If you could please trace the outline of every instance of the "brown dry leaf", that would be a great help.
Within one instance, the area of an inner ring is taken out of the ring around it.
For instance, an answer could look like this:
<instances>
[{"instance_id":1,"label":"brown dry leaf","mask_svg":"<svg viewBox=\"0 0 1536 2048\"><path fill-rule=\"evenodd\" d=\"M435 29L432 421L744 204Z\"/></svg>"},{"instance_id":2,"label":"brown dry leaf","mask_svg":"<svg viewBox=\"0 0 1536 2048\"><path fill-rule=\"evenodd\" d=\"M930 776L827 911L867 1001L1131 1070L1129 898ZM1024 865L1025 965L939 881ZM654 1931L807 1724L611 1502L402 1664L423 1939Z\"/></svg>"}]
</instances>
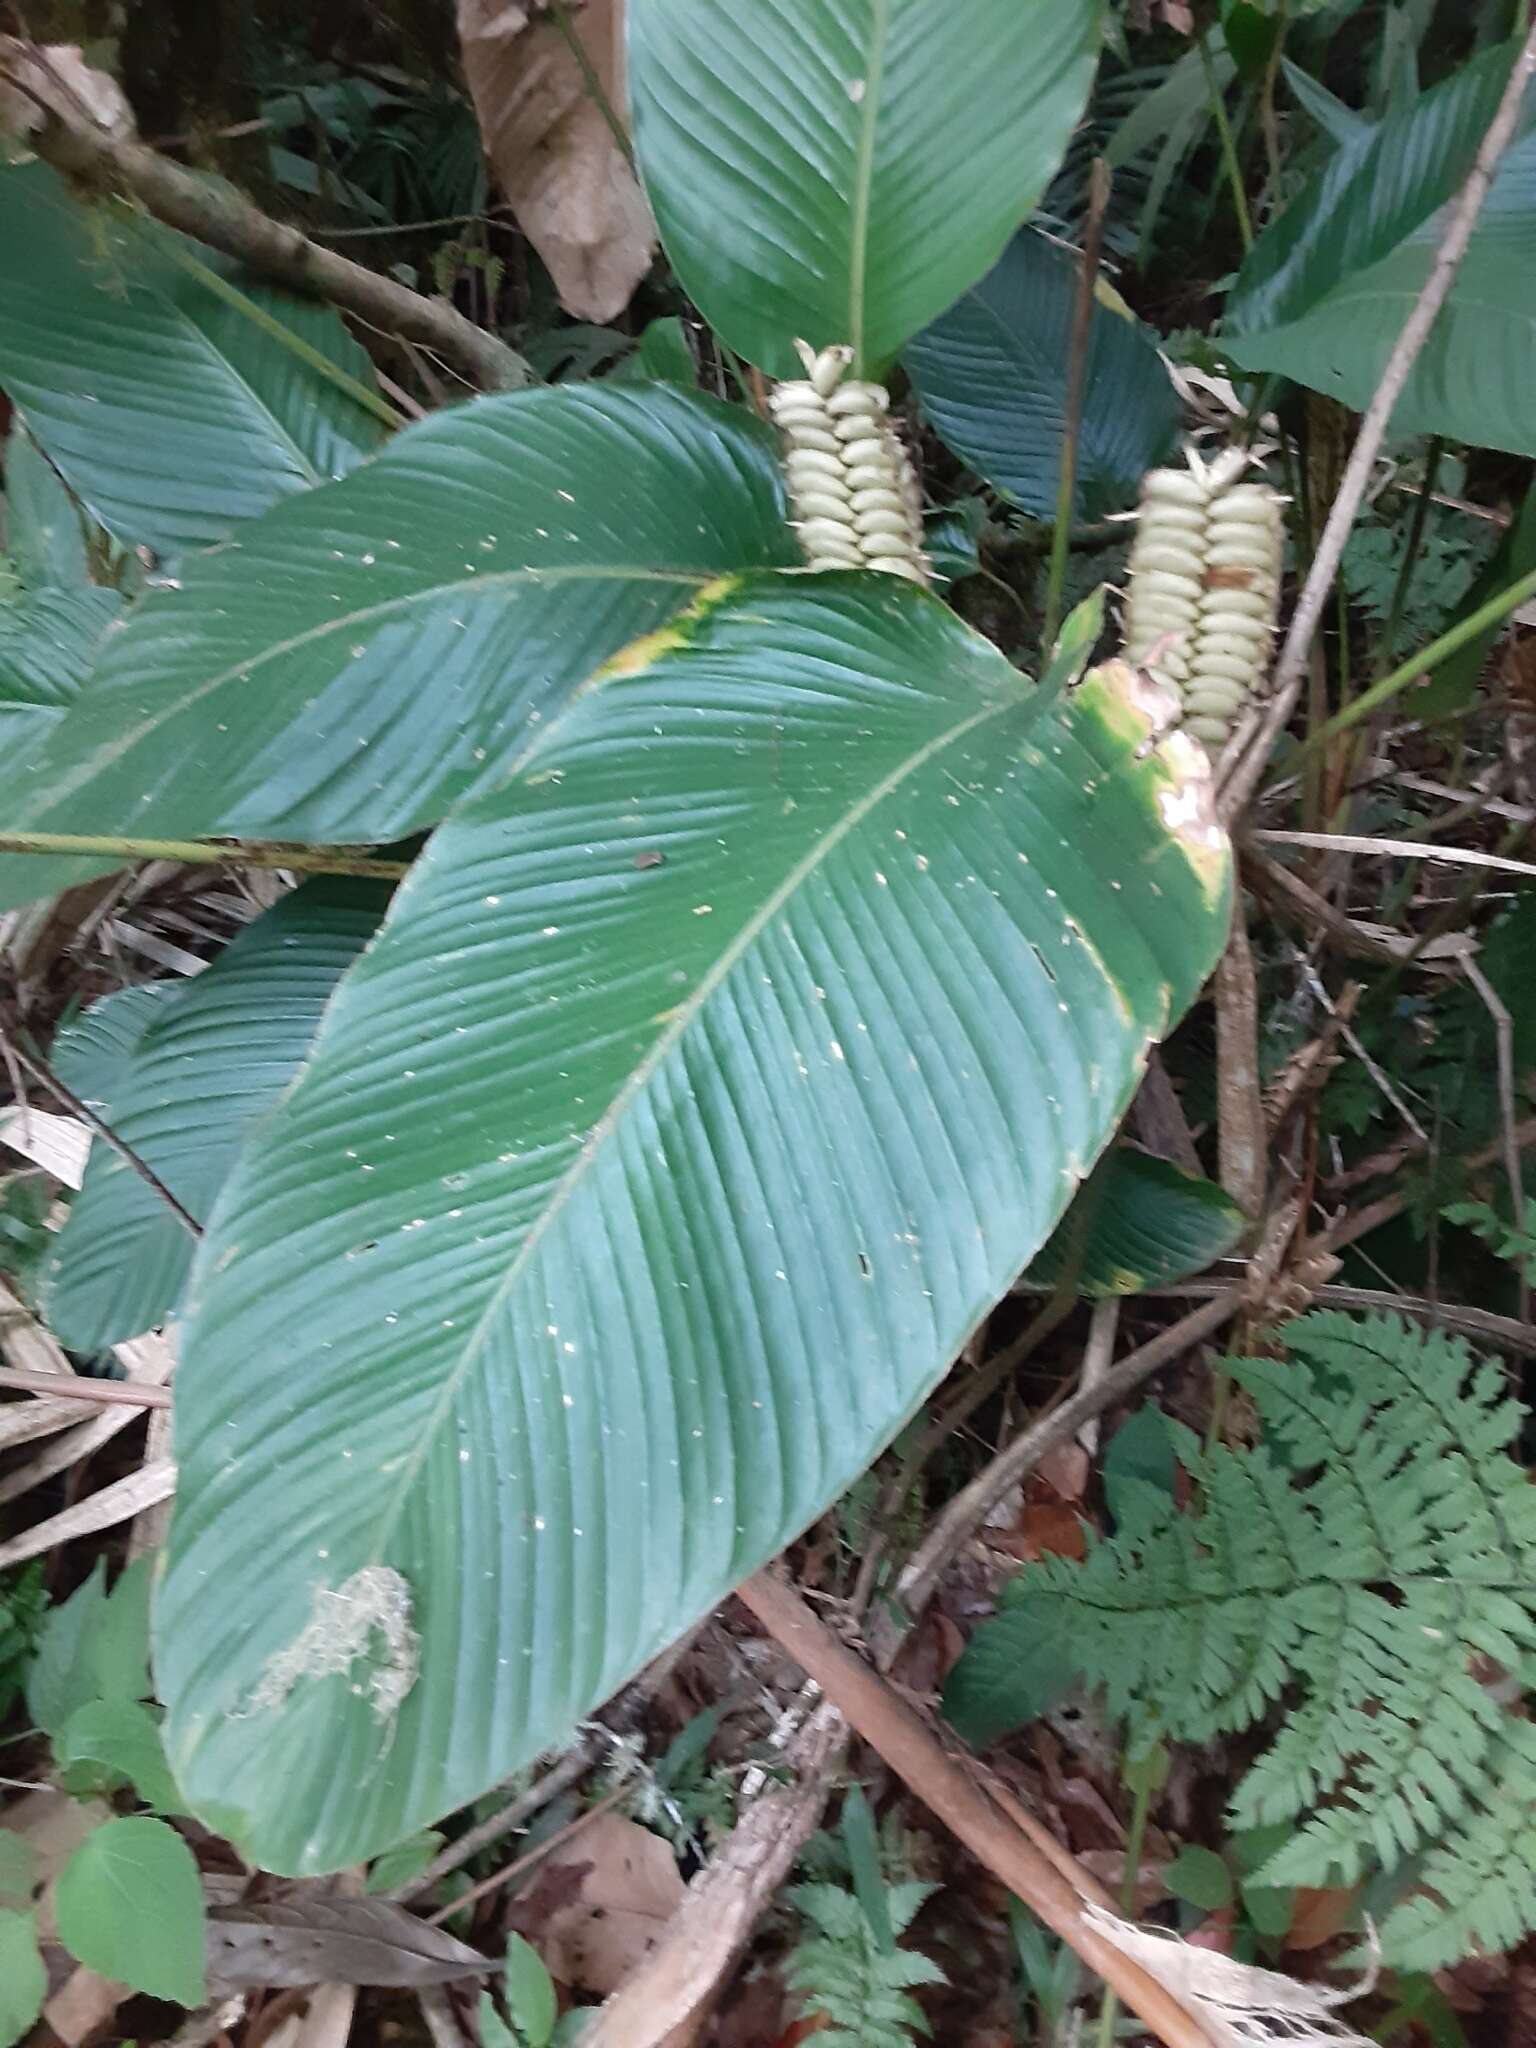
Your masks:
<instances>
[{"instance_id":1,"label":"brown dry leaf","mask_svg":"<svg viewBox=\"0 0 1536 2048\"><path fill-rule=\"evenodd\" d=\"M84 116L109 135L120 138L133 134L134 124L131 109L114 79L86 63L79 45L57 44L41 48L8 36L0 36L0 63L13 83L0 76L0 127L22 138L38 130L45 118L45 109L60 109L68 119Z\"/></svg>"},{"instance_id":2,"label":"brown dry leaf","mask_svg":"<svg viewBox=\"0 0 1536 2048\"><path fill-rule=\"evenodd\" d=\"M553 1852L544 1867L580 1871L576 1894L551 1912L537 1938L541 1955L552 1975L569 1986L606 1996L649 1951L685 1895L686 1886L669 1846L660 1838L617 1812L601 1813L574 1834L565 1848Z\"/></svg>"},{"instance_id":3,"label":"brown dry leaf","mask_svg":"<svg viewBox=\"0 0 1536 2048\"><path fill-rule=\"evenodd\" d=\"M381 1899L339 1897L321 1889L297 1888L284 1900L214 1910L208 1921L208 1966L210 1979L222 1989L302 1986L319 1983L404 1987L447 1982L482 1973L494 1966L454 1936Z\"/></svg>"},{"instance_id":4,"label":"brown dry leaf","mask_svg":"<svg viewBox=\"0 0 1536 2048\"><path fill-rule=\"evenodd\" d=\"M650 264L657 240L648 204L602 110L590 92L558 21L539 0L458 0L457 16L464 66L491 165L524 231L549 270L564 308L578 318L605 323L622 312ZM568 0L567 16L612 109L624 109L624 0Z\"/></svg>"},{"instance_id":5,"label":"brown dry leaf","mask_svg":"<svg viewBox=\"0 0 1536 2048\"><path fill-rule=\"evenodd\" d=\"M1302 1888L1295 1891L1291 1924L1284 1943L1286 1950L1306 1951L1322 1947L1343 1931L1357 1905L1358 1893L1354 1888Z\"/></svg>"}]
</instances>

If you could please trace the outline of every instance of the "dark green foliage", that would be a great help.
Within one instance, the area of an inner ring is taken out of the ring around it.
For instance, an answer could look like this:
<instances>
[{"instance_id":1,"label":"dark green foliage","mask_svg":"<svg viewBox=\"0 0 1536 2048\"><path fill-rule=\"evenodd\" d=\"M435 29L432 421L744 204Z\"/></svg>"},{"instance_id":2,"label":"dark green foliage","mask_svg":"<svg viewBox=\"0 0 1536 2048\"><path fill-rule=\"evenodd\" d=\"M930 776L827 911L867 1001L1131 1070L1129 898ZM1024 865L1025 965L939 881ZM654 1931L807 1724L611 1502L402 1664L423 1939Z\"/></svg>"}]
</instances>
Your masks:
<instances>
[{"instance_id":1,"label":"dark green foliage","mask_svg":"<svg viewBox=\"0 0 1536 2048\"><path fill-rule=\"evenodd\" d=\"M1527 1682L1536 1666L1536 1494L1508 1453L1524 1418L1493 1364L1476 1362L1460 1342L1394 1320L1313 1313L1286 1329L1287 1359L1231 1361L1264 1422L1263 1445L1194 1459L1199 1507L1182 1514L1162 1489L1123 1487L1120 1527L1080 1564L1049 1558L1017 1579L1004 1612L981 1631L952 1679L946 1706L972 1738L1001 1732L1007 1673L1038 1654L1064 1656L1104 1697L1113 1716L1193 1742L1233 1734L1278 1713L1274 1736L1232 1794L1233 1827L1296 1822L1295 1834L1262 1869L1263 1884L1356 1884L1377 1871L1411 1874L1434 1895L1397 1904L1382 1927L1389 1960L1431 1969L1477 1946L1505 1946L1536 1923L1536 1730L1509 1712L1485 1681L1496 1666Z\"/></svg>"}]
</instances>

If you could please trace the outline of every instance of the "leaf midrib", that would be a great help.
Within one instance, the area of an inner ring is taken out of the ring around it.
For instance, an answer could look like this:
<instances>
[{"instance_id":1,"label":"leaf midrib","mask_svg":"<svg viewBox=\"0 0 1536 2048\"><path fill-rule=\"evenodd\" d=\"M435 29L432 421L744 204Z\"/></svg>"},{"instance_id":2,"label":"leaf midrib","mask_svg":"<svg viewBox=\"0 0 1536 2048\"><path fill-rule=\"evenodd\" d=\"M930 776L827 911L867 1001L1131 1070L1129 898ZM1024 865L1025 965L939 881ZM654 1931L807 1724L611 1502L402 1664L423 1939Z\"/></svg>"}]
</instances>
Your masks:
<instances>
[{"instance_id":1,"label":"leaf midrib","mask_svg":"<svg viewBox=\"0 0 1536 2048\"><path fill-rule=\"evenodd\" d=\"M872 202L875 136L884 81L886 39L889 22L890 0L872 0L870 37L864 95L859 105L862 118L856 142L855 173L850 222L848 341L854 350L853 373L858 378L870 373L865 344L866 293L869 219Z\"/></svg>"},{"instance_id":2,"label":"leaf midrib","mask_svg":"<svg viewBox=\"0 0 1536 2048\"><path fill-rule=\"evenodd\" d=\"M720 986L776 916L826 860L869 815L915 773L983 723L1021 710L1020 699L1004 698L957 721L903 758L873 789L864 793L824 832L738 930L687 998L670 1012L667 1025L625 1079L584 1143L575 1161L556 1184L466 1338L457 1364L447 1374L441 1395L419 1433L384 1512L368 1560L379 1564L421 1469L466 1380L479 1363L500 1312L547 1233L563 1213L625 1114Z\"/></svg>"},{"instance_id":3,"label":"leaf midrib","mask_svg":"<svg viewBox=\"0 0 1536 2048\"><path fill-rule=\"evenodd\" d=\"M582 579L669 583L701 589L719 578L720 571L680 570L617 563L596 568L589 565L494 571L450 582L435 582L422 588L325 621L223 669L84 757L75 773L48 787L38 816L47 815L84 785L88 787L100 774L187 709L234 681L245 682L264 666L338 632L359 629L413 605L492 588L524 584L538 585Z\"/></svg>"},{"instance_id":4,"label":"leaf midrib","mask_svg":"<svg viewBox=\"0 0 1536 2048\"><path fill-rule=\"evenodd\" d=\"M275 441L287 448L299 471L313 487L328 481L294 440L271 406L218 348L189 312L152 278L139 281L139 289L145 291L171 316L173 323L186 331L213 367L222 368L237 389L246 393L256 410L269 424ZM36 196L39 206L74 224L66 209L59 206L47 192L39 191Z\"/></svg>"}]
</instances>

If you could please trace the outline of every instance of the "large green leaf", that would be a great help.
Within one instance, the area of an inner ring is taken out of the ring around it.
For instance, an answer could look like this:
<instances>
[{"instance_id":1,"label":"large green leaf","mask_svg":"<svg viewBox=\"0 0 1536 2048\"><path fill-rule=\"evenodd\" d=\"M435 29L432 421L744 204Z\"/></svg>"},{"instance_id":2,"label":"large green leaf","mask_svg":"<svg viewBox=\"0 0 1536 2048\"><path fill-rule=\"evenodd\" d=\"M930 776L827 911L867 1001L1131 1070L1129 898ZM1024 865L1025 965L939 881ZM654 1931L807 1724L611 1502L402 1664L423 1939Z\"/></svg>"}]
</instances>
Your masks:
<instances>
[{"instance_id":1,"label":"large green leaf","mask_svg":"<svg viewBox=\"0 0 1536 2048\"><path fill-rule=\"evenodd\" d=\"M94 663L107 630L120 617L124 603L118 592L82 585L76 588L44 588L7 598L0 594L0 748L4 749L8 776L17 774L23 757L33 755L76 699Z\"/></svg>"},{"instance_id":2,"label":"large green leaf","mask_svg":"<svg viewBox=\"0 0 1536 2048\"><path fill-rule=\"evenodd\" d=\"M581 384L488 398L441 413L399 435L377 459L343 481L281 505L215 553L188 562L182 588L156 592L140 605L86 694L29 766L30 791L8 822L60 832L267 836L320 841L383 841L436 821L458 797L499 780L509 753L601 660L668 617L722 570L798 562L771 436L744 411L664 385L620 390ZM22 901L101 870L101 861L0 860L0 903Z\"/></svg>"},{"instance_id":3,"label":"large green leaf","mask_svg":"<svg viewBox=\"0 0 1536 2048\"><path fill-rule=\"evenodd\" d=\"M1227 854L1198 797L1206 770L1181 738L1149 750L1149 715L1123 667L1055 701L926 593L884 576L736 578L609 668L503 786L448 820L405 882L377 940L340 986L296 1085L248 1144L213 1217L193 1276L177 1395L178 1508L155 1621L171 1766L195 1810L269 1868L322 1870L371 1855L525 1764L840 1493L929 1393L961 1340L1045 1237L1126 1104L1149 1046L1188 1002L1222 948Z\"/></svg>"},{"instance_id":4,"label":"large green leaf","mask_svg":"<svg viewBox=\"0 0 1536 2048\"><path fill-rule=\"evenodd\" d=\"M1233 360L1246 369L1277 372L1359 409L1367 405L1410 311L1427 280L1444 227L1442 209L1464 181L1508 75L1510 50L1488 51L1438 88L1395 107L1380 124L1339 144L1322 173L1261 237L1244 264L1227 311L1225 345ZM1536 135L1527 134L1509 151L1491 189L1454 287L1412 371L1392 420L1398 434L1431 433L1518 452L1536 453L1536 415L1529 401L1530 365L1536 341Z\"/></svg>"},{"instance_id":5,"label":"large green leaf","mask_svg":"<svg viewBox=\"0 0 1536 2048\"><path fill-rule=\"evenodd\" d=\"M250 282L211 252L197 252L206 269L235 281L252 311L231 303L175 261L171 252L195 246L118 208L82 206L47 166L35 162L0 167L0 244L5 250L5 284L0 296L0 380L39 443L84 504L117 539L173 556L216 540L282 498L345 472L379 444L385 429L354 395L324 376L283 338L285 332L360 383L374 388L370 362L331 309Z\"/></svg>"},{"instance_id":6,"label":"large green leaf","mask_svg":"<svg viewBox=\"0 0 1536 2048\"><path fill-rule=\"evenodd\" d=\"M1064 425L1071 331L1078 273L1072 258L1036 233L1016 236L994 269L906 348L904 359L924 411L943 440L984 478L1036 516L1054 517ZM1092 326L1076 464L1075 515L1091 519L1134 502L1143 474L1162 460L1179 435L1180 405L1149 329L1100 306Z\"/></svg>"},{"instance_id":7,"label":"large green leaf","mask_svg":"<svg viewBox=\"0 0 1536 2048\"><path fill-rule=\"evenodd\" d=\"M4 447L4 543L24 586L34 588L45 586L74 587L90 581L89 535L95 530L19 419L14 421Z\"/></svg>"},{"instance_id":8,"label":"large green leaf","mask_svg":"<svg viewBox=\"0 0 1536 2048\"><path fill-rule=\"evenodd\" d=\"M1244 1212L1217 1184L1168 1161L1121 1149L1104 1161L1024 1276L1022 1287L1049 1292L1065 1277L1081 1296L1128 1295L1167 1285L1201 1271L1231 1250L1249 1224Z\"/></svg>"},{"instance_id":9,"label":"large green leaf","mask_svg":"<svg viewBox=\"0 0 1536 2048\"><path fill-rule=\"evenodd\" d=\"M314 1038L320 1014L336 983L371 937L388 902L388 890L376 883L326 877L287 896L243 932L204 974L172 988L170 1000L161 1000L110 1093L105 1112L115 1132L144 1160L195 1219L206 1217L249 1128L286 1086ZM96 1350L157 1326L175 1312L191 1264L193 1241L185 1226L119 1154L98 1141L92 1147L83 1183L44 1276L50 1326L66 1347Z\"/></svg>"},{"instance_id":10,"label":"large green leaf","mask_svg":"<svg viewBox=\"0 0 1536 2048\"><path fill-rule=\"evenodd\" d=\"M630 0L630 89L637 152L666 251L689 294L726 343L776 376L800 375L792 341L852 344L860 371L875 373L990 266L1048 185L1085 105L1101 34L1099 0L757 0L749 7L722 7L717 0Z\"/></svg>"}]
</instances>

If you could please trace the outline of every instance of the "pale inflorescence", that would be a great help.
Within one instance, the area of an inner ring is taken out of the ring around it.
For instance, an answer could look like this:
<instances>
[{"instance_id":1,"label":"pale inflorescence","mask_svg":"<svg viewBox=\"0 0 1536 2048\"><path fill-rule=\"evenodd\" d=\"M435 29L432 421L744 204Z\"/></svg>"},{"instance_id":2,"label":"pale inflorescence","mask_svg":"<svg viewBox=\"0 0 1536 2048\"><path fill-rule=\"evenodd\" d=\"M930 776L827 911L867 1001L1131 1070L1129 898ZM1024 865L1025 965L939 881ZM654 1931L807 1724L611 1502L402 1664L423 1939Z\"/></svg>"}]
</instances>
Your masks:
<instances>
[{"instance_id":1,"label":"pale inflorescence","mask_svg":"<svg viewBox=\"0 0 1536 2048\"><path fill-rule=\"evenodd\" d=\"M785 441L785 465L796 528L811 569L869 568L926 583L929 571L922 550L921 496L915 473L888 414L889 396L880 384L846 378L852 351L838 346L816 353L799 343L807 378L779 383L770 394L769 409Z\"/></svg>"},{"instance_id":2,"label":"pale inflorescence","mask_svg":"<svg viewBox=\"0 0 1536 2048\"><path fill-rule=\"evenodd\" d=\"M1283 547L1281 499L1268 485L1241 481L1248 457L1236 451L1208 465L1192 454L1187 468L1154 470L1144 479L1136 538L1132 548L1125 625L1125 658L1174 687L1183 706L1185 727L1214 751L1224 744L1244 703L1257 690L1267 671L1279 597Z\"/></svg>"}]
</instances>

